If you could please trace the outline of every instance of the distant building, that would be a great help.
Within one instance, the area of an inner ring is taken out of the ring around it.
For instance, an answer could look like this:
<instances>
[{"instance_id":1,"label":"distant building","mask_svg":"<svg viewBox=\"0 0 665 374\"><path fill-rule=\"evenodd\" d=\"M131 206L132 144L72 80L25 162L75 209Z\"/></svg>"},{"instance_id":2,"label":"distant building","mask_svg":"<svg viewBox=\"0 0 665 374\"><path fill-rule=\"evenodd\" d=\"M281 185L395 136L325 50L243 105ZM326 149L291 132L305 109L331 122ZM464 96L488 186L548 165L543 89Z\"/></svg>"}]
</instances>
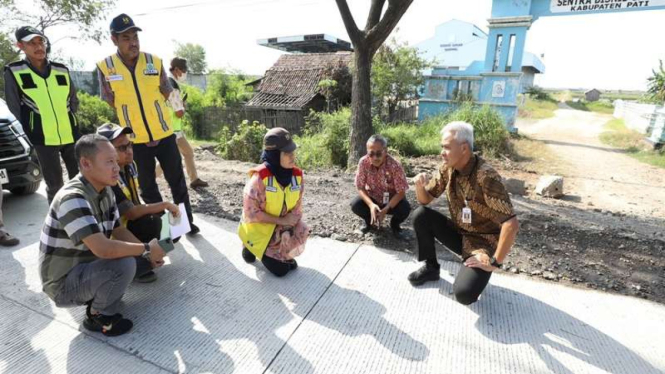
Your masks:
<instances>
[{"instance_id":1,"label":"distant building","mask_svg":"<svg viewBox=\"0 0 665 374\"><path fill-rule=\"evenodd\" d=\"M449 70L469 71L469 74L476 74L475 70L481 68L485 60L488 34L472 23L453 19L436 27L434 37L415 45L423 57L430 61L434 59L434 69L424 72L427 76L436 71ZM542 61L534 54L525 51L522 61L522 76L520 84L521 92L534 85L535 74L541 74L545 72L545 67Z\"/></svg>"},{"instance_id":2,"label":"distant building","mask_svg":"<svg viewBox=\"0 0 665 374\"><path fill-rule=\"evenodd\" d=\"M601 95L601 91L598 91L600 90L594 88L585 92L585 100L588 102L594 102L599 100Z\"/></svg>"},{"instance_id":3,"label":"distant building","mask_svg":"<svg viewBox=\"0 0 665 374\"><path fill-rule=\"evenodd\" d=\"M348 52L340 52L338 53L318 53L288 54L282 55L274 65L268 70L258 84L254 97L246 104L246 108L257 108L269 110L290 111L307 111L311 109L319 111L324 109L326 100L322 93L318 83L325 79L330 79L327 75L331 70L348 67L352 59L352 54ZM258 82L252 82L255 86Z\"/></svg>"}]
</instances>

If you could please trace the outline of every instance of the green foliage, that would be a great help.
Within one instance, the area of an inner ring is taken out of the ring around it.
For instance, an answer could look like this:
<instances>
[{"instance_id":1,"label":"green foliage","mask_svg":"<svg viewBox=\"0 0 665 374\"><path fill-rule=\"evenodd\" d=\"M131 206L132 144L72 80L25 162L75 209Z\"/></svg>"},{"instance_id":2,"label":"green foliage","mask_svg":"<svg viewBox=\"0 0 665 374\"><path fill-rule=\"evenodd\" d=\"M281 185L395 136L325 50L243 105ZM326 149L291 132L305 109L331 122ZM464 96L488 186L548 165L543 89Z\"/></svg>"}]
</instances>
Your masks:
<instances>
[{"instance_id":1,"label":"green foliage","mask_svg":"<svg viewBox=\"0 0 665 374\"><path fill-rule=\"evenodd\" d=\"M11 19L16 23L11 26L16 27L27 24L34 26L43 32L52 27L67 25L75 25L78 29L76 38L91 39L99 43L105 34L106 28L100 26L107 16L109 11L115 4L116 0L31 0L25 1L5 0L0 12L0 16L4 20Z\"/></svg>"},{"instance_id":2,"label":"green foliage","mask_svg":"<svg viewBox=\"0 0 665 374\"><path fill-rule=\"evenodd\" d=\"M390 125L382 124L376 127L377 131L387 139L390 147L398 151L401 155L411 157L417 157L427 155L434 155L440 153L440 141L439 132L442 127L444 116L438 116L429 118L421 124L404 124Z\"/></svg>"},{"instance_id":3,"label":"green foliage","mask_svg":"<svg viewBox=\"0 0 665 374\"><path fill-rule=\"evenodd\" d=\"M296 163L301 169L308 170L319 168L328 167L332 165L330 153L325 147L325 136L321 133L307 136L294 136L294 140L298 146Z\"/></svg>"},{"instance_id":4,"label":"green foliage","mask_svg":"<svg viewBox=\"0 0 665 374\"><path fill-rule=\"evenodd\" d=\"M82 134L94 133L99 125L109 122L118 123L115 111L105 102L98 97L90 95L80 90L77 95L79 102L79 107L76 116L79 127Z\"/></svg>"},{"instance_id":5,"label":"green foliage","mask_svg":"<svg viewBox=\"0 0 665 374\"><path fill-rule=\"evenodd\" d=\"M17 50L13 47L13 44L9 35L3 32L0 32L0 66L5 66L10 63L18 59L19 54ZM0 97L4 98L4 74L0 74Z\"/></svg>"},{"instance_id":6,"label":"green foliage","mask_svg":"<svg viewBox=\"0 0 665 374\"><path fill-rule=\"evenodd\" d=\"M349 136L351 112L349 108L345 108L333 113L321 113L311 112L306 121L305 136L310 136L317 135L322 138L315 140L322 142L324 148L318 151L323 154L314 156L314 159L323 159L328 160L329 164L345 168L347 163L349 148Z\"/></svg>"},{"instance_id":7,"label":"green foliage","mask_svg":"<svg viewBox=\"0 0 665 374\"><path fill-rule=\"evenodd\" d=\"M594 112L606 114L612 114L614 111L614 107L612 103L602 101L590 102L580 100L578 101L567 101L566 104L573 108L577 110Z\"/></svg>"},{"instance_id":8,"label":"green foliage","mask_svg":"<svg viewBox=\"0 0 665 374\"><path fill-rule=\"evenodd\" d=\"M659 69L655 70L654 68L652 77L648 78L648 93L653 99L659 103L665 102L665 71L662 59L659 62Z\"/></svg>"},{"instance_id":9,"label":"green foliage","mask_svg":"<svg viewBox=\"0 0 665 374\"><path fill-rule=\"evenodd\" d=\"M187 64L188 72L196 74L204 74L207 68L206 56L206 52L204 48L199 44L187 43L183 44L176 42L176 48L174 52L175 56L183 58L187 60Z\"/></svg>"},{"instance_id":10,"label":"green foliage","mask_svg":"<svg viewBox=\"0 0 665 374\"><path fill-rule=\"evenodd\" d=\"M221 107L228 106L239 105L248 101L251 97L252 89L245 84L250 82L250 78L244 74L238 71L232 71L228 72L223 70L210 71L210 81L207 89L205 93L205 104L208 106L217 106Z\"/></svg>"},{"instance_id":11,"label":"green foliage","mask_svg":"<svg viewBox=\"0 0 665 374\"><path fill-rule=\"evenodd\" d=\"M543 88L536 86L532 86L528 87L525 93L530 97L536 100L545 101L553 101L553 99L550 94L543 89Z\"/></svg>"},{"instance_id":12,"label":"green foliage","mask_svg":"<svg viewBox=\"0 0 665 374\"><path fill-rule=\"evenodd\" d=\"M558 105L555 101L543 100L538 100L528 97L524 99L523 104L519 106L518 111L518 117L522 118L537 119L542 119L554 117L554 111L558 109Z\"/></svg>"},{"instance_id":13,"label":"green foliage","mask_svg":"<svg viewBox=\"0 0 665 374\"><path fill-rule=\"evenodd\" d=\"M186 109L183 124L184 131L189 137L200 138L203 132L204 120L203 116L204 108L204 95L202 91L196 87L182 84L179 85L183 96L186 94Z\"/></svg>"},{"instance_id":14,"label":"green foliage","mask_svg":"<svg viewBox=\"0 0 665 374\"><path fill-rule=\"evenodd\" d=\"M490 107L486 105L479 108L469 104L464 104L457 110L446 115L443 120L443 124L455 121L463 121L472 124L474 128L474 151L479 151L486 157L495 157L500 154L504 154L508 152L508 144L509 134L505 127L503 119L499 113Z\"/></svg>"},{"instance_id":15,"label":"green foliage","mask_svg":"<svg viewBox=\"0 0 665 374\"><path fill-rule=\"evenodd\" d=\"M665 150L652 150L646 149L643 142L644 138L643 134L627 128L623 119L613 119L607 123L604 127L606 131L600 134L600 138L601 142L616 148L622 149L626 151L628 155L636 159L641 162L649 164L661 168L665 168Z\"/></svg>"},{"instance_id":16,"label":"green foliage","mask_svg":"<svg viewBox=\"0 0 665 374\"><path fill-rule=\"evenodd\" d=\"M256 163L260 162L260 158L263 148L263 139L267 131L266 126L255 121L251 123L245 119L239 126L234 135L228 126L223 128L220 133L220 139L218 149L223 158L231 160L237 160Z\"/></svg>"},{"instance_id":17,"label":"green foliage","mask_svg":"<svg viewBox=\"0 0 665 374\"><path fill-rule=\"evenodd\" d=\"M407 43L399 43L394 37L390 42L381 46L375 55L372 62L371 80L372 92L375 97L379 107L386 106L388 110L389 120L391 120L399 102L418 97L417 90L424 82L422 71L432 64L419 56L417 48L409 47Z\"/></svg>"}]
</instances>

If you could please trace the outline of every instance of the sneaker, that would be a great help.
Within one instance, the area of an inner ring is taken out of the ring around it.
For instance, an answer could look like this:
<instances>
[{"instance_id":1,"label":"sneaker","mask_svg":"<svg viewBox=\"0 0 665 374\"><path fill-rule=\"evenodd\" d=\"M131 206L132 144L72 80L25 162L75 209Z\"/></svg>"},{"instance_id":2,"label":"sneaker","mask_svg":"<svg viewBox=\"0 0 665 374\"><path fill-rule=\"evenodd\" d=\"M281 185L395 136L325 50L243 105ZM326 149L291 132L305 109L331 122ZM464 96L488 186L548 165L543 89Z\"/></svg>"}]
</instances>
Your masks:
<instances>
[{"instance_id":1,"label":"sneaker","mask_svg":"<svg viewBox=\"0 0 665 374\"><path fill-rule=\"evenodd\" d=\"M426 264L416 271L409 274L408 279L412 285L416 286L421 285L429 281L438 281L440 278L440 264L432 265Z\"/></svg>"},{"instance_id":2,"label":"sneaker","mask_svg":"<svg viewBox=\"0 0 665 374\"><path fill-rule=\"evenodd\" d=\"M190 187L193 189L195 189L201 187L208 187L209 185L208 183L204 181L199 178L196 179L190 183Z\"/></svg>"},{"instance_id":3,"label":"sneaker","mask_svg":"<svg viewBox=\"0 0 665 374\"><path fill-rule=\"evenodd\" d=\"M110 316L99 314L92 314L90 310L91 306L91 302L89 302L86 311L86 319L82 322L83 327L90 331L96 332L100 332L104 335L110 337L122 335L130 331L133 326L133 322L131 320L123 318L121 314L115 314Z\"/></svg>"},{"instance_id":4,"label":"sneaker","mask_svg":"<svg viewBox=\"0 0 665 374\"><path fill-rule=\"evenodd\" d=\"M200 232L200 228L194 224L192 222L190 225L190 232L187 233L188 236L192 236L196 235Z\"/></svg>"},{"instance_id":5,"label":"sneaker","mask_svg":"<svg viewBox=\"0 0 665 374\"><path fill-rule=\"evenodd\" d=\"M11 247L9 246L14 246L19 244L19 239L6 232L5 231L1 237L0 235L0 246Z\"/></svg>"},{"instance_id":6,"label":"sneaker","mask_svg":"<svg viewBox=\"0 0 665 374\"><path fill-rule=\"evenodd\" d=\"M138 276L134 279L139 283L151 283L156 281L157 280L157 276L155 272L154 271L150 271L140 276Z\"/></svg>"},{"instance_id":7,"label":"sneaker","mask_svg":"<svg viewBox=\"0 0 665 374\"><path fill-rule=\"evenodd\" d=\"M247 249L245 248L243 248L242 252L242 256L245 262L248 263L252 263L256 260L256 256Z\"/></svg>"}]
</instances>

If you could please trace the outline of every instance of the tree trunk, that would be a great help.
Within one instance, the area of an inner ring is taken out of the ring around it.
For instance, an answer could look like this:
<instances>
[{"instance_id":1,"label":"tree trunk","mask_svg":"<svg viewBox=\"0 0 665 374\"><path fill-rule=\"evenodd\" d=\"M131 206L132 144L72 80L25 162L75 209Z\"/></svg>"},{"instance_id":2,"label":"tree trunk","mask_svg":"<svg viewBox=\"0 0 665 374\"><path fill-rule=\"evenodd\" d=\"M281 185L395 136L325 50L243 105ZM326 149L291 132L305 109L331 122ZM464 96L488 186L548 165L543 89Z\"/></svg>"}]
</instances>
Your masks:
<instances>
[{"instance_id":1,"label":"tree trunk","mask_svg":"<svg viewBox=\"0 0 665 374\"><path fill-rule=\"evenodd\" d=\"M367 140L373 133L371 110L371 102L372 104L370 79L371 71L371 57L370 52L357 47L354 56L355 72L352 83L352 100L351 111L352 109L350 134L349 155L347 165L351 169L366 152L366 144Z\"/></svg>"}]
</instances>

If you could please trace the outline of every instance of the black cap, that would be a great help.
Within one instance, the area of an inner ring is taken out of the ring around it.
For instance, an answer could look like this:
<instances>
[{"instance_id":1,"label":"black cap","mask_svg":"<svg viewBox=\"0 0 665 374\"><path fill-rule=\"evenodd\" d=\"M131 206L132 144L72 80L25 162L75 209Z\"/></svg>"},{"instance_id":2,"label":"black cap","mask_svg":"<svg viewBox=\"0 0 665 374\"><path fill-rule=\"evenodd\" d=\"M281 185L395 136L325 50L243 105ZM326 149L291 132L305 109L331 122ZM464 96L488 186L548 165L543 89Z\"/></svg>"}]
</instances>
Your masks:
<instances>
[{"instance_id":1,"label":"black cap","mask_svg":"<svg viewBox=\"0 0 665 374\"><path fill-rule=\"evenodd\" d=\"M295 143L294 143L290 134L286 129L280 127L276 127L269 130L266 134L264 138L264 146L265 150L278 150L284 152L293 152L297 147Z\"/></svg>"},{"instance_id":2,"label":"black cap","mask_svg":"<svg viewBox=\"0 0 665 374\"><path fill-rule=\"evenodd\" d=\"M119 137L122 134L133 134L133 130L129 127L122 127L116 124L111 123L107 123L100 126L97 130L96 134L106 137L110 141L112 141Z\"/></svg>"},{"instance_id":3,"label":"black cap","mask_svg":"<svg viewBox=\"0 0 665 374\"><path fill-rule=\"evenodd\" d=\"M15 35L17 42L28 42L37 36L42 37L45 41L47 38L43 33L37 29L31 26L23 26L16 30Z\"/></svg>"},{"instance_id":4,"label":"black cap","mask_svg":"<svg viewBox=\"0 0 665 374\"><path fill-rule=\"evenodd\" d=\"M111 21L110 28L111 33L117 34L122 33L131 29L135 29L138 31L142 31L142 29L135 25L134 21L128 15L123 13L117 16Z\"/></svg>"}]
</instances>

